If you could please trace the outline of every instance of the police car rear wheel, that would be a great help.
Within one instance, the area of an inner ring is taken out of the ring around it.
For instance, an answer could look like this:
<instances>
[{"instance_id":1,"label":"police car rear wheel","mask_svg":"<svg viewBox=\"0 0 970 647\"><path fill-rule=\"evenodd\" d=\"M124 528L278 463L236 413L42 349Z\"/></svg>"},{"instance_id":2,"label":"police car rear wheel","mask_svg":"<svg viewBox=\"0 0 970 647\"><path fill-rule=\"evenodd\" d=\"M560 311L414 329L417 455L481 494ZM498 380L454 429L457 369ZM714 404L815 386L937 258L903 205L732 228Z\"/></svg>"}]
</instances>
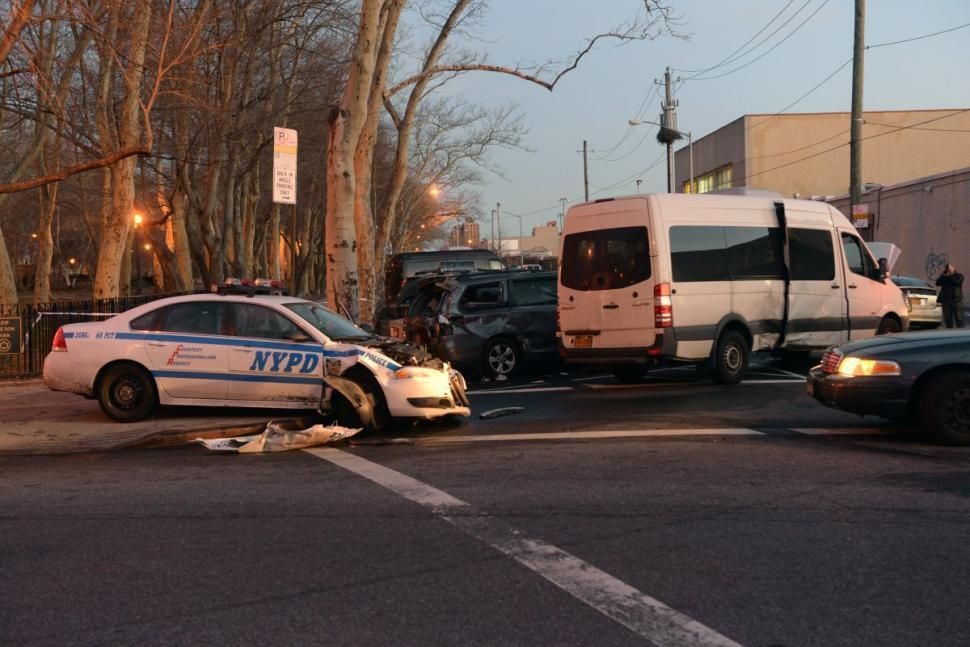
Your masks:
<instances>
[{"instance_id":1,"label":"police car rear wheel","mask_svg":"<svg viewBox=\"0 0 970 647\"><path fill-rule=\"evenodd\" d=\"M118 364L108 369L99 381L98 394L99 405L106 416L120 422L133 422L145 419L154 412L158 405L157 391L153 377L143 368L134 364Z\"/></svg>"}]
</instances>

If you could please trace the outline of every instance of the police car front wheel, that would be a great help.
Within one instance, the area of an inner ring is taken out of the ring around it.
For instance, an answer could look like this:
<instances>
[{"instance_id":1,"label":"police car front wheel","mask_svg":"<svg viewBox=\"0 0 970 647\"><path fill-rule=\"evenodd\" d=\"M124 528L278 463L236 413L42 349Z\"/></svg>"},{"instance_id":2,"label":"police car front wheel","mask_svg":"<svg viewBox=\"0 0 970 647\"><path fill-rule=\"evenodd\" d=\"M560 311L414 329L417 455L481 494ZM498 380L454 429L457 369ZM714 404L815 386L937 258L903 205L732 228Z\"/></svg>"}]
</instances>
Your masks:
<instances>
[{"instance_id":1,"label":"police car front wheel","mask_svg":"<svg viewBox=\"0 0 970 647\"><path fill-rule=\"evenodd\" d=\"M157 391L154 380L147 370L135 364L129 363L121 363L108 368L99 380L97 394L100 406L105 415L118 422L133 422L145 419L153 413L158 405Z\"/></svg>"}]
</instances>

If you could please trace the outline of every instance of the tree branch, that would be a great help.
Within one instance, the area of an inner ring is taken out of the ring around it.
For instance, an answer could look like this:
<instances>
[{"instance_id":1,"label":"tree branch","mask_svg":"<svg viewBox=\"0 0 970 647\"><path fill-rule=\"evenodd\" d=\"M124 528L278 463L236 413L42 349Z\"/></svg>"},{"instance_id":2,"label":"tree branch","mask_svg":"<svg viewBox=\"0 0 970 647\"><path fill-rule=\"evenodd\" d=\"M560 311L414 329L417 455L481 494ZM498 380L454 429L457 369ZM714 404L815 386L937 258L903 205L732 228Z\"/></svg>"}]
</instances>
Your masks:
<instances>
[{"instance_id":1,"label":"tree branch","mask_svg":"<svg viewBox=\"0 0 970 647\"><path fill-rule=\"evenodd\" d=\"M151 152L150 147L139 145L121 149L103 157L61 169L55 173L28 180L0 185L0 194L5 194L29 190L63 180L71 176L94 169L109 166L121 160L134 155L149 155Z\"/></svg>"}]
</instances>

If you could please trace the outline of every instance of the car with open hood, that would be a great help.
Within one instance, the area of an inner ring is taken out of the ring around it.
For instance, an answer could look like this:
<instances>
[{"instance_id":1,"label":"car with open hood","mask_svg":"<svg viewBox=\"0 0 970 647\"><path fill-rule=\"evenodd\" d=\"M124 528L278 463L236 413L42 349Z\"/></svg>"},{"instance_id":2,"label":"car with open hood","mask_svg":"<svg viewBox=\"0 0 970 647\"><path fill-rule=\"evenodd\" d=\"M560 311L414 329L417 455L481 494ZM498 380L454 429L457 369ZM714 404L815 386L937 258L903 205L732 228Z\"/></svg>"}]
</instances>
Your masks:
<instances>
[{"instance_id":1,"label":"car with open hood","mask_svg":"<svg viewBox=\"0 0 970 647\"><path fill-rule=\"evenodd\" d=\"M379 429L395 418L424 419L471 415L463 376L449 365L416 346L373 335L318 303L280 294L261 294L222 290L218 293L189 295L161 299L98 322L65 325L58 330L44 365L44 381L51 390L72 392L97 399L104 413L115 421L135 421L150 417L159 405L185 405L311 409L332 412L343 426Z\"/></svg>"},{"instance_id":2,"label":"car with open hood","mask_svg":"<svg viewBox=\"0 0 970 647\"><path fill-rule=\"evenodd\" d=\"M862 415L874 415L893 420L905 421L931 433L944 443L955 445L970 445L970 330L956 329L941 331L914 332L881 336L839 346L825 352L819 365L810 370L806 384L808 393L821 403L834 408Z\"/></svg>"}]
</instances>

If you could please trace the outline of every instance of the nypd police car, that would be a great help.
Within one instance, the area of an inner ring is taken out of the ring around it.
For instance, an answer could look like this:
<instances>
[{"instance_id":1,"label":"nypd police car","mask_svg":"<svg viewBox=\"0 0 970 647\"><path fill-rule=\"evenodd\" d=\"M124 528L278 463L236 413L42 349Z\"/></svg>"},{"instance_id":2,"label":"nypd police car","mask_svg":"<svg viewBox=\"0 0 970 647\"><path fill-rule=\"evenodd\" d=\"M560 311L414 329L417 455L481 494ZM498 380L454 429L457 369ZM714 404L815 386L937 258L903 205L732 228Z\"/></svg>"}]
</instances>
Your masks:
<instances>
[{"instance_id":1,"label":"nypd police car","mask_svg":"<svg viewBox=\"0 0 970 647\"><path fill-rule=\"evenodd\" d=\"M49 388L96 398L105 414L116 421L138 421L151 415L158 405L186 405L315 409L332 412L342 425L381 428L393 418L432 419L451 415L470 416L463 377L449 365L406 343L376 337L318 303L278 294L244 294L220 289L220 293L200 294L160 299L99 322L65 325L56 332L51 350L44 363L44 381Z\"/></svg>"}]
</instances>

